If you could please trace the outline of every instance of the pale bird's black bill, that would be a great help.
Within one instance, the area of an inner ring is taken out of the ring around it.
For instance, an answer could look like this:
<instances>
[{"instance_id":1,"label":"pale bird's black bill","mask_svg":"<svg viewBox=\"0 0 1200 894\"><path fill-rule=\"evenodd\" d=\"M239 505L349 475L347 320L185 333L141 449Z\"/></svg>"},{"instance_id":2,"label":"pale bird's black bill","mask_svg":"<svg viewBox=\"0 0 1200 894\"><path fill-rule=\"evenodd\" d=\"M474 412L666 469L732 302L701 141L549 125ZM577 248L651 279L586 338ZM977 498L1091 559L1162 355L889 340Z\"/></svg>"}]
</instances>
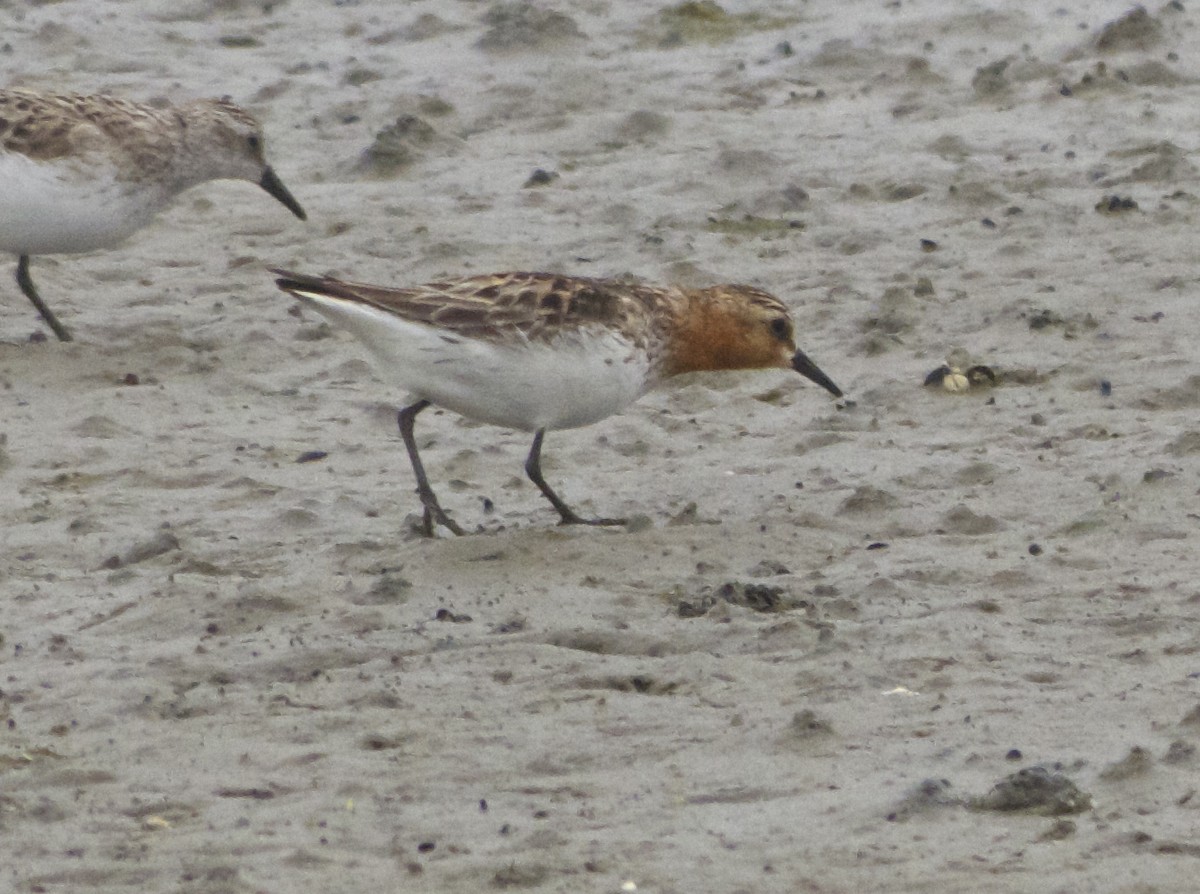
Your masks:
<instances>
[{"instance_id":1,"label":"pale bird's black bill","mask_svg":"<svg viewBox=\"0 0 1200 894\"><path fill-rule=\"evenodd\" d=\"M307 220L306 214L302 208L275 173L272 168L266 167L258 184L269 194L285 206L297 217L302 220Z\"/></svg>"},{"instance_id":2,"label":"pale bird's black bill","mask_svg":"<svg viewBox=\"0 0 1200 894\"><path fill-rule=\"evenodd\" d=\"M836 397L842 397L843 393L833 381L802 352L798 350L795 354L792 361L792 369L824 388Z\"/></svg>"}]
</instances>

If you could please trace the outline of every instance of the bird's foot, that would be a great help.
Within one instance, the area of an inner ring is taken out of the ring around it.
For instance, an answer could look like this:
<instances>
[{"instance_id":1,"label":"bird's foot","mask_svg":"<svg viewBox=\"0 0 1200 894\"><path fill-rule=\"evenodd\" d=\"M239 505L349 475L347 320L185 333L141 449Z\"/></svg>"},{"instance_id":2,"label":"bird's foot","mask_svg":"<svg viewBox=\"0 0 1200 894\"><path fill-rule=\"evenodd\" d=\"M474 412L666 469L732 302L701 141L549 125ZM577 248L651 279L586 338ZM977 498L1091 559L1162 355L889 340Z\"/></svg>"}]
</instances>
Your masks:
<instances>
[{"instance_id":1,"label":"bird's foot","mask_svg":"<svg viewBox=\"0 0 1200 894\"><path fill-rule=\"evenodd\" d=\"M419 529L420 534L428 539L434 537L434 530L435 524L443 526L457 536L465 536L464 530L443 511L435 499L431 504L425 501L422 524Z\"/></svg>"},{"instance_id":2,"label":"bird's foot","mask_svg":"<svg viewBox=\"0 0 1200 894\"><path fill-rule=\"evenodd\" d=\"M578 515L569 509L564 511L560 509L560 525L571 525L575 524L595 526L622 526L627 524L627 519L621 518L585 518Z\"/></svg>"}]
</instances>

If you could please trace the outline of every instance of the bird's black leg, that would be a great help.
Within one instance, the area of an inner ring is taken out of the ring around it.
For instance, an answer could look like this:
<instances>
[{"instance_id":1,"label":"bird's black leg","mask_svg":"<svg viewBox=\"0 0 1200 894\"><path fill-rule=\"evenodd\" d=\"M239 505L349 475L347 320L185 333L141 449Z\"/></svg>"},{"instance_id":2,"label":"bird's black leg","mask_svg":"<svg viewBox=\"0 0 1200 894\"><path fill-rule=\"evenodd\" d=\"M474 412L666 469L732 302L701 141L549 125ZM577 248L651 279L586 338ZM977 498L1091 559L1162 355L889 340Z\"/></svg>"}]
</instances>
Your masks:
<instances>
[{"instance_id":1,"label":"bird's black leg","mask_svg":"<svg viewBox=\"0 0 1200 894\"><path fill-rule=\"evenodd\" d=\"M66 342L73 341L70 334L40 297L33 283L29 273L29 256L23 254L19 256L16 276L18 284L25 296L30 300L41 316L54 332L60 341Z\"/></svg>"},{"instance_id":2,"label":"bird's black leg","mask_svg":"<svg viewBox=\"0 0 1200 894\"><path fill-rule=\"evenodd\" d=\"M414 472L417 484L417 491L421 499L424 509L423 533L430 538L433 534L433 525L435 521L444 526L456 535L463 535L464 531L443 510L430 486L418 452L413 432L415 418L424 409L430 405L428 400L421 400L400 410L398 414L398 422L401 436L405 444Z\"/></svg>"},{"instance_id":3,"label":"bird's black leg","mask_svg":"<svg viewBox=\"0 0 1200 894\"><path fill-rule=\"evenodd\" d=\"M530 479L534 482L559 513L561 517L561 524L612 525L626 524L624 519L595 518L589 519L578 516L553 490L543 478L540 467L540 455L545 430L538 430L535 435L532 446L525 465L525 470Z\"/></svg>"}]
</instances>

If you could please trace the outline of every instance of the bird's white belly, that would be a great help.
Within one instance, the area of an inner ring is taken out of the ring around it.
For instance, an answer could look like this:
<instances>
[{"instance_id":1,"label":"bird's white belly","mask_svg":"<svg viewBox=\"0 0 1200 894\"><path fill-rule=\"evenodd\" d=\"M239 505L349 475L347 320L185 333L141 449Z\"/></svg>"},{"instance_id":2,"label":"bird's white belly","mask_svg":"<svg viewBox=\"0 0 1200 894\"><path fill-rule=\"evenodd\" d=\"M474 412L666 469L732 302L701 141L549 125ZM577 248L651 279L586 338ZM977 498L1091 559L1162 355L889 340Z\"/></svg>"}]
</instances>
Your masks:
<instances>
[{"instance_id":1,"label":"bird's white belly","mask_svg":"<svg viewBox=\"0 0 1200 894\"><path fill-rule=\"evenodd\" d=\"M474 342L466 358L445 358L436 364L432 377L409 390L416 395L474 420L527 431L565 429L588 425L622 410L645 392L646 363L635 355L627 342L606 335L595 339L564 338L557 343L508 346Z\"/></svg>"},{"instance_id":2,"label":"bird's white belly","mask_svg":"<svg viewBox=\"0 0 1200 894\"><path fill-rule=\"evenodd\" d=\"M29 255L83 252L115 245L146 224L166 199L159 186L150 183L145 190L132 190L130 181L118 181L108 167L87 168L84 159L37 162L18 154L0 152L0 250Z\"/></svg>"},{"instance_id":3,"label":"bird's white belly","mask_svg":"<svg viewBox=\"0 0 1200 894\"><path fill-rule=\"evenodd\" d=\"M524 431L563 429L588 425L624 409L648 390L649 361L644 351L634 349L628 340L601 326L585 332L568 333L550 342L520 340L507 344L461 337L431 326L409 322L367 306L305 296L308 303L361 340L375 360L383 377L415 396L474 420Z\"/></svg>"}]
</instances>

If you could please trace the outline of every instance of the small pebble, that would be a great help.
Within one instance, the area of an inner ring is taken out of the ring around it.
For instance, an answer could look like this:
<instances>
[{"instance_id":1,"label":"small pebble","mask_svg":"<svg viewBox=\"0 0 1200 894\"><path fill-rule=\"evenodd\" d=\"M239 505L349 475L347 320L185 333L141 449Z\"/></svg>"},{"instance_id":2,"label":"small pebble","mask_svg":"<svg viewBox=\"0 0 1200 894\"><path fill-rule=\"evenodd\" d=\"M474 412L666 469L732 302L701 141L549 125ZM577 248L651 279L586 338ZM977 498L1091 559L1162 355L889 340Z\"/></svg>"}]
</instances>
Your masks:
<instances>
[{"instance_id":1,"label":"small pebble","mask_svg":"<svg viewBox=\"0 0 1200 894\"><path fill-rule=\"evenodd\" d=\"M545 171L547 170L539 168L534 170L524 184L524 188L529 188L547 185L554 181L559 176L557 172Z\"/></svg>"}]
</instances>

